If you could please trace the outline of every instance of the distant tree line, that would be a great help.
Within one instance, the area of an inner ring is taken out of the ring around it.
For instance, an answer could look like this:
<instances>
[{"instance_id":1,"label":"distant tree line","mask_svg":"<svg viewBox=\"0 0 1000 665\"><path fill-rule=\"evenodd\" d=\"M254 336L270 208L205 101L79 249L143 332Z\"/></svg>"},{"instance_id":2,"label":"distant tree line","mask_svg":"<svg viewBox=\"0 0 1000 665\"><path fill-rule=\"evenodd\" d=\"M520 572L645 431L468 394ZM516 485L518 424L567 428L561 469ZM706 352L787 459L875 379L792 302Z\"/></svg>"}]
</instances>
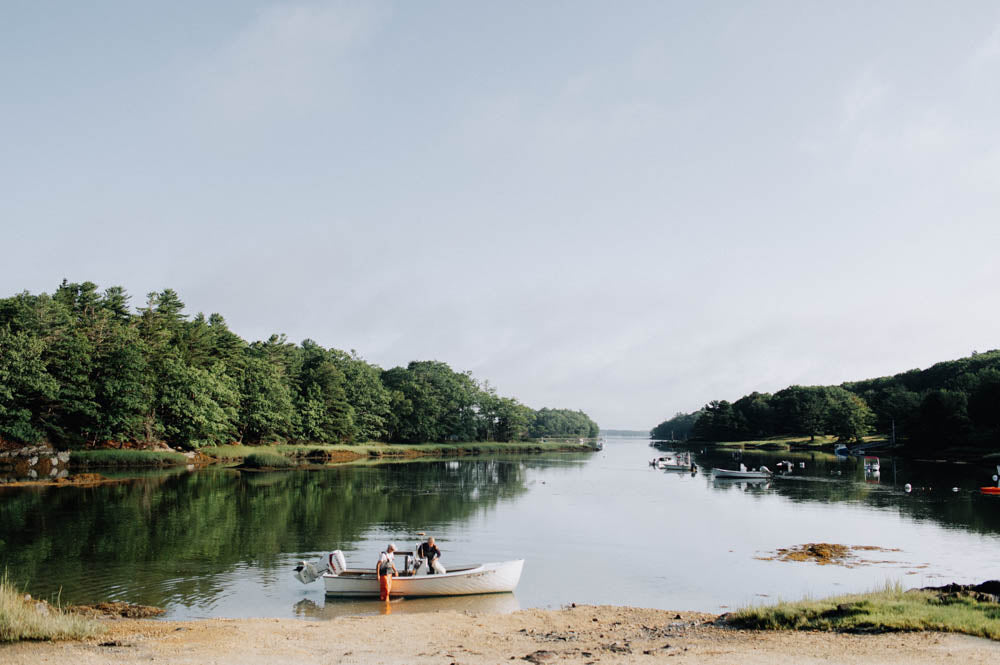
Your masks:
<instances>
[{"instance_id":1,"label":"distant tree line","mask_svg":"<svg viewBox=\"0 0 1000 665\"><path fill-rule=\"evenodd\" d=\"M675 437L711 441L741 441L781 435L833 435L844 441L856 441L869 434L893 435L915 450L949 447L970 447L993 450L1000 450L1000 351L989 351L961 359L939 363L925 370L913 370L892 376L847 383L837 386L792 386L773 394L753 392L734 402L712 401L699 411L689 414L680 413L652 429L651 437L666 440L673 431Z\"/></svg>"},{"instance_id":2,"label":"distant tree line","mask_svg":"<svg viewBox=\"0 0 1000 665\"><path fill-rule=\"evenodd\" d=\"M0 439L20 443L48 441L64 448L110 442L135 444L163 442L187 448L235 441L254 444L274 441L344 443L378 440L394 442L509 441L537 437L596 437L599 426L582 412L559 409L532 409L440 361L416 361L384 371L352 352L325 348L309 339L295 345L279 334L266 341L247 342L230 330L220 314L187 316L178 294L170 289L148 295L145 305L132 312L125 289L116 285L100 292L93 282L69 283L64 281L52 295L23 293L0 300Z\"/></svg>"},{"instance_id":3,"label":"distant tree line","mask_svg":"<svg viewBox=\"0 0 1000 665\"><path fill-rule=\"evenodd\" d=\"M649 432L645 430L631 430L609 429L602 429L600 433L602 436L621 438L649 438Z\"/></svg>"}]
</instances>

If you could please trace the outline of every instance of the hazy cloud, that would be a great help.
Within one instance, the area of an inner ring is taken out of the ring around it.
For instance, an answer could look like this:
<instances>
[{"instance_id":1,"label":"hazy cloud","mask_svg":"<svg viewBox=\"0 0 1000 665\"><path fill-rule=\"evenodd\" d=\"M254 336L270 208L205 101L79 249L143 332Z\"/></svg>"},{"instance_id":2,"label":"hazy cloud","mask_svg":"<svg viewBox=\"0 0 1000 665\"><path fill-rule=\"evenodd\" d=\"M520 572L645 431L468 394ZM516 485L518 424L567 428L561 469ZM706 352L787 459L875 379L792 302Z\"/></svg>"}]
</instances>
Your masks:
<instances>
[{"instance_id":1,"label":"hazy cloud","mask_svg":"<svg viewBox=\"0 0 1000 665\"><path fill-rule=\"evenodd\" d=\"M180 2L150 8L122 2L109 14L46 11L29 3L0 9L10 39L0 40L8 160L0 160L0 220L9 249L0 271L3 292L52 290L62 277L125 285L135 296L170 285L194 311L220 311L240 335L260 339L275 331L358 352L384 366L433 357L473 373L532 406L581 407L607 427L648 427L680 410L794 383L833 383L899 371L998 346L1000 316L995 301L1000 195L1000 88L1000 30L992 3L909 5L902 24L899 5L852 7L782 2L762 6L632 3L624 11L597 4L325 3L210 5Z\"/></svg>"}]
</instances>

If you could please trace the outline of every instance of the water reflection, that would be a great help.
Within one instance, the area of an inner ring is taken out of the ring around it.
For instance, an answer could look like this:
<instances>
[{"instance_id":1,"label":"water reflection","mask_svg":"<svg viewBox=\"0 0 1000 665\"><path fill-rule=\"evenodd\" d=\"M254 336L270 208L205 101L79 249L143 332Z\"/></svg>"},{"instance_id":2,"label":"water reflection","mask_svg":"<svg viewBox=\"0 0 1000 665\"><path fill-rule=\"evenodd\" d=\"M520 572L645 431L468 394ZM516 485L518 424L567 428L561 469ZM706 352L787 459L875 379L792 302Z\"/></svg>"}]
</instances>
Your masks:
<instances>
[{"instance_id":1,"label":"water reflection","mask_svg":"<svg viewBox=\"0 0 1000 665\"><path fill-rule=\"evenodd\" d=\"M446 611L453 611L477 613L513 613L521 608L514 593L503 593L453 597L429 598L404 598L394 599L390 604L380 600L342 599L328 597L323 601L304 599L296 603L293 608L296 617L320 620L328 620L346 616L373 615L386 613L387 605L392 613L422 613Z\"/></svg>"},{"instance_id":2,"label":"water reflection","mask_svg":"<svg viewBox=\"0 0 1000 665\"><path fill-rule=\"evenodd\" d=\"M0 566L37 596L55 595L61 586L63 603L121 600L165 606L171 618L279 616L322 618L386 610L384 602L325 600L321 584L304 587L291 578L297 560L313 560L338 547L353 561L370 562L389 539L409 547L424 530L441 542L448 565L519 558L528 560L516 595L399 601L388 606L393 613L458 608L489 612L581 602L711 610L753 601L759 593L789 598L866 589L899 575L906 585L982 580L1000 575L994 554L1000 543L1000 498L979 495L977 469L883 459L877 484L859 460L808 451L751 451L740 456L749 468L791 461L791 472L768 481L716 480L707 471L714 467L733 468L733 451L694 451L699 474L661 472L648 467L650 451L645 442L612 442L598 454L425 461L250 474L217 468L149 474L135 481L92 488L7 488L0 492ZM819 540L900 548L908 568L803 566L757 559L777 548ZM670 562L651 576L648 567L621 564L629 552L660 552ZM904 483L913 483L913 493L902 492Z\"/></svg>"},{"instance_id":3,"label":"water reflection","mask_svg":"<svg viewBox=\"0 0 1000 665\"><path fill-rule=\"evenodd\" d=\"M991 508L985 502L991 499L977 491L991 471L985 466L981 469L973 465L921 462L888 456L880 458L880 470L866 469L863 458L812 451L788 451L709 449L697 446L677 447L691 450L702 473L740 461L750 468L764 465L774 469L780 461L792 462L790 472L777 474L767 489L796 502L830 503L835 502L858 503L881 509L894 509L922 520L931 520L952 528L960 527L983 533L1000 533L1000 511ZM724 479L715 479L713 488L722 489L731 487ZM904 492L903 486L909 482L914 489L911 493Z\"/></svg>"},{"instance_id":4,"label":"water reflection","mask_svg":"<svg viewBox=\"0 0 1000 665\"><path fill-rule=\"evenodd\" d=\"M501 502L525 493L525 464L496 459L451 463L394 464L375 467L335 467L304 472L250 473L214 468L191 473L148 475L131 482L87 488L5 488L0 506L0 562L18 582L30 581L33 594L44 596L61 590L65 603L123 599L166 607L179 599L209 602L221 595L226 573L235 573L244 566L267 570L286 565L289 556L303 558L340 546L347 551L369 531L383 529L411 533L469 519Z\"/></svg>"},{"instance_id":5,"label":"water reflection","mask_svg":"<svg viewBox=\"0 0 1000 665\"><path fill-rule=\"evenodd\" d=\"M717 489L731 489L735 488L746 491L755 490L765 490L770 489L772 482L768 479L746 479L724 478L712 478L712 486Z\"/></svg>"}]
</instances>

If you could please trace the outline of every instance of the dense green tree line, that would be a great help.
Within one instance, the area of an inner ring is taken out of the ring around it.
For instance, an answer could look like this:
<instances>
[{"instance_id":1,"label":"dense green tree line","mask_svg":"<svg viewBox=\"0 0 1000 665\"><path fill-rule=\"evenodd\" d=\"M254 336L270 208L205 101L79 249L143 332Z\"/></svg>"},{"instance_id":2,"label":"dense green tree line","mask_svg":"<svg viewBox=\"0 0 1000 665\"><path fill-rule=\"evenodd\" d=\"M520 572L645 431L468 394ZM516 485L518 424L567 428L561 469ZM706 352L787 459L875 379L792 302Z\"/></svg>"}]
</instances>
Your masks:
<instances>
[{"instance_id":1,"label":"dense green tree line","mask_svg":"<svg viewBox=\"0 0 1000 665\"><path fill-rule=\"evenodd\" d=\"M842 384L845 388L865 399L876 414L878 431L889 434L895 428L896 435L915 448L924 450L939 447L969 446L994 450L1000 449L1000 351L995 350L955 360L939 363L925 370L913 370L892 376Z\"/></svg>"},{"instance_id":2,"label":"dense green tree line","mask_svg":"<svg viewBox=\"0 0 1000 665\"><path fill-rule=\"evenodd\" d=\"M109 442L146 443L164 442L187 448L226 442L260 443L278 440L329 443L381 440L397 442L498 440L507 441L540 436L597 436L597 425L580 411L543 409L537 412L439 361L417 361L385 371L353 353L326 348L308 339L297 345L276 334L265 341L247 342L230 330L220 314L187 316L178 294L171 289L149 294L145 305L132 312L127 292L116 286L99 292L96 284L63 282L52 295L22 293L0 301L0 439L21 443L44 441L67 447Z\"/></svg>"},{"instance_id":3,"label":"dense green tree line","mask_svg":"<svg viewBox=\"0 0 1000 665\"><path fill-rule=\"evenodd\" d=\"M690 438L694 425L702 413L701 410L687 414L680 412L670 419L662 422L650 431L650 437L657 440L686 440Z\"/></svg>"},{"instance_id":4,"label":"dense green tree line","mask_svg":"<svg viewBox=\"0 0 1000 665\"><path fill-rule=\"evenodd\" d=\"M845 383L840 386L792 386L774 394L751 393L734 402L713 401L694 414L679 414L655 427L650 434L655 438L667 438L670 431L675 431L677 437L704 440L748 440L777 435L834 435L845 441L855 440L872 433L895 437L913 449L920 450L942 447L968 446L990 450L1000 450L1000 350L973 354L969 357L940 363L924 370L913 370L893 376Z\"/></svg>"}]
</instances>

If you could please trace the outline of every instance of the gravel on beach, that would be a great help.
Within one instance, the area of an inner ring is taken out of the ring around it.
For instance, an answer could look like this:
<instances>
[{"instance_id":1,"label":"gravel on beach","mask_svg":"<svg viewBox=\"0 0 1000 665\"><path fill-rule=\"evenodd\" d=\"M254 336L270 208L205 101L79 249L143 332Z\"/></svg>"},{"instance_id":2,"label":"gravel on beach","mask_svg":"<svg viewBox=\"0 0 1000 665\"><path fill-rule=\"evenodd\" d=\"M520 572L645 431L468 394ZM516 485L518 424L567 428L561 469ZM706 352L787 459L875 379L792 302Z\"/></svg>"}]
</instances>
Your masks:
<instances>
[{"instance_id":1,"label":"gravel on beach","mask_svg":"<svg viewBox=\"0 0 1000 665\"><path fill-rule=\"evenodd\" d=\"M811 632L766 632L734 630L713 624L715 615L623 607L581 605L557 610L524 610L508 614L478 614L449 611L342 618L328 621L306 621L294 619L216 619L186 622L124 619L108 620L106 633L90 641L0 645L0 662L10 665L47 663L100 664L111 662L129 664L142 663L248 665L268 663L369 665L384 664L484 665L502 663L707 663L732 664L883 663L890 664L983 662L1000 661L1000 643L965 636L930 632L857 635Z\"/></svg>"}]
</instances>

